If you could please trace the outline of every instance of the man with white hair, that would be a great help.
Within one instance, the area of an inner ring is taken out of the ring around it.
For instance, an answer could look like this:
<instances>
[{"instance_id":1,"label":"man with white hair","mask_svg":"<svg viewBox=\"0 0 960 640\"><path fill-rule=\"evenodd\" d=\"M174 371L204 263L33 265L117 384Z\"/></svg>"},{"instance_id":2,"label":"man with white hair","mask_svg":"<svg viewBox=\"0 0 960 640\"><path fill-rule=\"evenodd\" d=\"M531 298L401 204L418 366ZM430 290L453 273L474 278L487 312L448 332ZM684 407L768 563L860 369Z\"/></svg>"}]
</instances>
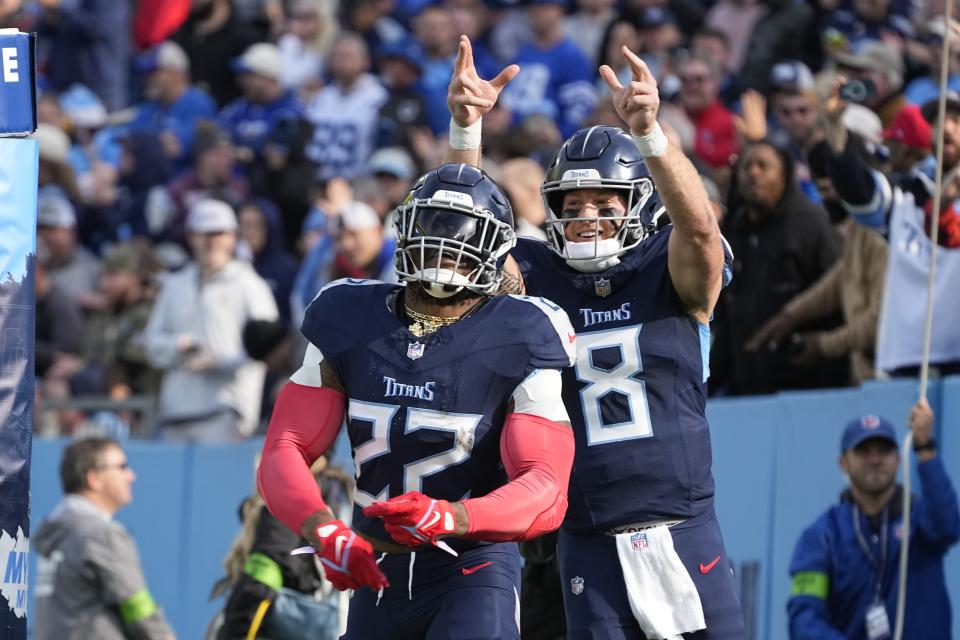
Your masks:
<instances>
[{"instance_id":1,"label":"man with white hair","mask_svg":"<svg viewBox=\"0 0 960 640\"><path fill-rule=\"evenodd\" d=\"M191 207L187 221L188 240L195 260L165 280L144 335L147 356L152 365L164 371L159 403L162 436L169 440L201 442L226 442L250 435L258 423L266 366L250 359L243 347L242 332L248 320L277 320L278 312L271 290L248 264L234 258L238 224L234 210L222 201L208 199L199 201Z\"/></svg>"}]
</instances>

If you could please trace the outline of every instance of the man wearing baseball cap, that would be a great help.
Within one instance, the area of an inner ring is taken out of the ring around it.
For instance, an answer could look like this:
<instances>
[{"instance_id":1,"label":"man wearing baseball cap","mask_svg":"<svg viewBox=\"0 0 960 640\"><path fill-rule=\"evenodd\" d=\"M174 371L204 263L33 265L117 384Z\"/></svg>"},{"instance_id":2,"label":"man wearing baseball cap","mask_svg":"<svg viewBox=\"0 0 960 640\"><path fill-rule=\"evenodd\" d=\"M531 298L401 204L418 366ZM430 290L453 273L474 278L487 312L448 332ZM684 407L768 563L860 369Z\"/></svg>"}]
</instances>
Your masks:
<instances>
[{"instance_id":1,"label":"man wearing baseball cap","mask_svg":"<svg viewBox=\"0 0 960 640\"><path fill-rule=\"evenodd\" d=\"M101 269L101 261L79 242L75 209L67 197L55 190L44 190L39 194L37 202L37 234L44 242L49 252L49 260L46 266L51 280L63 292L85 309L89 310L99 308L99 299L95 294Z\"/></svg>"},{"instance_id":2,"label":"man wearing baseball cap","mask_svg":"<svg viewBox=\"0 0 960 640\"><path fill-rule=\"evenodd\" d=\"M884 43L878 41L864 44L855 52L843 52L835 54L835 61L839 71L849 79L869 83L863 87L866 94L862 96L862 104L877 113L886 128L891 126L894 117L906 100L902 93L905 71L905 65L903 57L896 49Z\"/></svg>"},{"instance_id":3,"label":"man wearing baseball cap","mask_svg":"<svg viewBox=\"0 0 960 640\"><path fill-rule=\"evenodd\" d=\"M172 41L166 41L139 56L134 66L140 75L146 100L135 108L135 117L129 125L129 132L145 131L159 134L163 143L165 155L183 168L191 155L196 123L201 120L215 118L217 106L209 95L197 87L191 85L189 60L182 48Z\"/></svg>"},{"instance_id":4,"label":"man wearing baseball cap","mask_svg":"<svg viewBox=\"0 0 960 640\"><path fill-rule=\"evenodd\" d=\"M919 106L909 104L902 107L895 117L891 126L883 131L883 138L889 150L891 170L897 173L907 172L914 166L929 156L932 150L932 129L930 124L923 116Z\"/></svg>"},{"instance_id":5,"label":"man wearing baseball cap","mask_svg":"<svg viewBox=\"0 0 960 640\"><path fill-rule=\"evenodd\" d=\"M233 61L231 66L243 95L225 107L219 118L221 126L229 132L242 160L248 162L254 160L278 123L284 120L297 120L303 116L303 105L293 92L284 88L281 83L281 55L276 45L269 43L258 43L251 46L238 58Z\"/></svg>"},{"instance_id":6,"label":"man wearing baseball cap","mask_svg":"<svg viewBox=\"0 0 960 640\"><path fill-rule=\"evenodd\" d=\"M839 464L850 483L840 500L803 533L795 549L790 568L792 586L788 607L791 640L883 640L893 636L898 593L900 548L902 541L902 487L895 482L900 460L896 430L889 421L874 415L865 415L848 422L842 437ZM915 404L908 419L919 469L920 495L913 496L910 517L911 523L904 638L950 638L950 603L944 578L943 557L960 536L960 516L956 494L937 451L937 444L933 436L933 414L925 398Z\"/></svg>"},{"instance_id":7,"label":"man wearing baseball cap","mask_svg":"<svg viewBox=\"0 0 960 640\"><path fill-rule=\"evenodd\" d=\"M277 320L278 312L274 298L267 284L247 263L234 258L238 225L235 211L224 201L203 199L191 206L187 219L188 242L195 261L165 278L144 334L144 343L148 360L163 373L158 407L163 437L168 440L215 443L228 442L251 434L258 424L265 373L265 365L250 359L243 347L242 329L249 320Z\"/></svg>"}]
</instances>

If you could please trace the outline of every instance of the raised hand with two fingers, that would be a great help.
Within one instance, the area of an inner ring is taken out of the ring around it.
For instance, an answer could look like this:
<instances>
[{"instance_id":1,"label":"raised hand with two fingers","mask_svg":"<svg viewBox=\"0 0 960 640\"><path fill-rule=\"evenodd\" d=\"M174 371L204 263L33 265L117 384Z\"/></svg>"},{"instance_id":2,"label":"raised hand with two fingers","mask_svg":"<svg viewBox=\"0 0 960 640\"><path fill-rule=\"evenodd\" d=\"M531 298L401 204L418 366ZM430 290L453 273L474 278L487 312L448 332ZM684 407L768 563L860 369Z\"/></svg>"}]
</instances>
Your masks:
<instances>
[{"instance_id":1,"label":"raised hand with two fingers","mask_svg":"<svg viewBox=\"0 0 960 640\"><path fill-rule=\"evenodd\" d=\"M448 88L447 103L454 122L461 127L467 127L474 124L493 108L503 88L516 76L520 69L518 65L512 64L506 67L491 80L480 79L474 64L472 46L468 37L461 34L453 74Z\"/></svg>"},{"instance_id":2,"label":"raised hand with two fingers","mask_svg":"<svg viewBox=\"0 0 960 640\"><path fill-rule=\"evenodd\" d=\"M611 91L614 106L619 116L628 126L631 133L636 136L645 136L655 130L660 100L656 81L645 62L624 45L620 50L632 70L632 80L625 86L620 83L614 70L607 65L602 65L599 70L601 76Z\"/></svg>"}]
</instances>

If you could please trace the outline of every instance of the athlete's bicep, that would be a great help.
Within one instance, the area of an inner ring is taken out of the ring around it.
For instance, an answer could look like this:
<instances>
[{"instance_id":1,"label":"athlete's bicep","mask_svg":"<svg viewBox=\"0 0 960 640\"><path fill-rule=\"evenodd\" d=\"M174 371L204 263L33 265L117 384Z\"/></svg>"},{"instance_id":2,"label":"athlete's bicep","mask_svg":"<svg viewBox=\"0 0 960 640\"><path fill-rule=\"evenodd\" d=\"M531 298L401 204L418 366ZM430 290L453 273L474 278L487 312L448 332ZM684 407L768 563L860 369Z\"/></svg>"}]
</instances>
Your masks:
<instances>
[{"instance_id":1,"label":"athlete's bicep","mask_svg":"<svg viewBox=\"0 0 960 640\"><path fill-rule=\"evenodd\" d=\"M464 538L494 541L521 540L532 539L558 528L563 520L567 505L566 495L574 456L574 438L570 425L553 421L536 415L515 412L508 415L504 424L500 444L500 455L509 479L507 483L483 497L464 500L462 504L467 514L468 526Z\"/></svg>"},{"instance_id":2,"label":"athlete's bicep","mask_svg":"<svg viewBox=\"0 0 960 640\"><path fill-rule=\"evenodd\" d=\"M708 324L723 285L724 255L719 232L708 238L700 236L688 238L675 229L669 238L668 267L673 286L687 310L697 321L704 324Z\"/></svg>"}]
</instances>

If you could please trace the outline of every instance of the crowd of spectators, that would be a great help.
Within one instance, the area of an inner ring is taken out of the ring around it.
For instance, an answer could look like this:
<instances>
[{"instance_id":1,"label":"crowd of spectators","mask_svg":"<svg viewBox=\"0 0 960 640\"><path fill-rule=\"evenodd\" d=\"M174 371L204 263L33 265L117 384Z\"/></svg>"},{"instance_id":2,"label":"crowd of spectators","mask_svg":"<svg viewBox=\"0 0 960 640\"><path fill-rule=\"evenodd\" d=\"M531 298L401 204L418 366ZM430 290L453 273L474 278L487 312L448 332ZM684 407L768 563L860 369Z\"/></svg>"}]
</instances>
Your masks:
<instances>
[{"instance_id":1,"label":"crowd of spectators","mask_svg":"<svg viewBox=\"0 0 960 640\"><path fill-rule=\"evenodd\" d=\"M484 123L484 168L503 183L514 203L519 233L541 238L544 215L537 189L550 158L564 137L583 125L620 124L596 67L607 62L627 80L618 51L623 44L640 54L658 78L662 126L699 167L734 255L733 278L714 317L711 393L728 395L854 384L881 375L915 372L920 357L935 129L929 102L937 98L941 46L951 37L950 88L960 90L959 31L938 18L942 4L893 0L110 0L16 0L0 3L0 25L39 33L39 173L36 372L40 399L98 395L120 400L142 394L159 398L157 425L166 438L223 441L258 432L276 386L304 346L294 336L305 307L324 284L339 277L394 279L391 213L420 173L441 161L449 121L446 96L459 34L470 35L480 76L490 78L510 62L522 67ZM940 300L956 306L941 279L960 277L960 214L952 205L960 186L960 96L951 95L948 105ZM133 415L65 411L39 420L41 433L71 433L94 424L109 432L146 429ZM935 325L934 364L947 373L960 361L960 334L950 322ZM906 346L884 343L884 334L909 335Z\"/></svg>"}]
</instances>

